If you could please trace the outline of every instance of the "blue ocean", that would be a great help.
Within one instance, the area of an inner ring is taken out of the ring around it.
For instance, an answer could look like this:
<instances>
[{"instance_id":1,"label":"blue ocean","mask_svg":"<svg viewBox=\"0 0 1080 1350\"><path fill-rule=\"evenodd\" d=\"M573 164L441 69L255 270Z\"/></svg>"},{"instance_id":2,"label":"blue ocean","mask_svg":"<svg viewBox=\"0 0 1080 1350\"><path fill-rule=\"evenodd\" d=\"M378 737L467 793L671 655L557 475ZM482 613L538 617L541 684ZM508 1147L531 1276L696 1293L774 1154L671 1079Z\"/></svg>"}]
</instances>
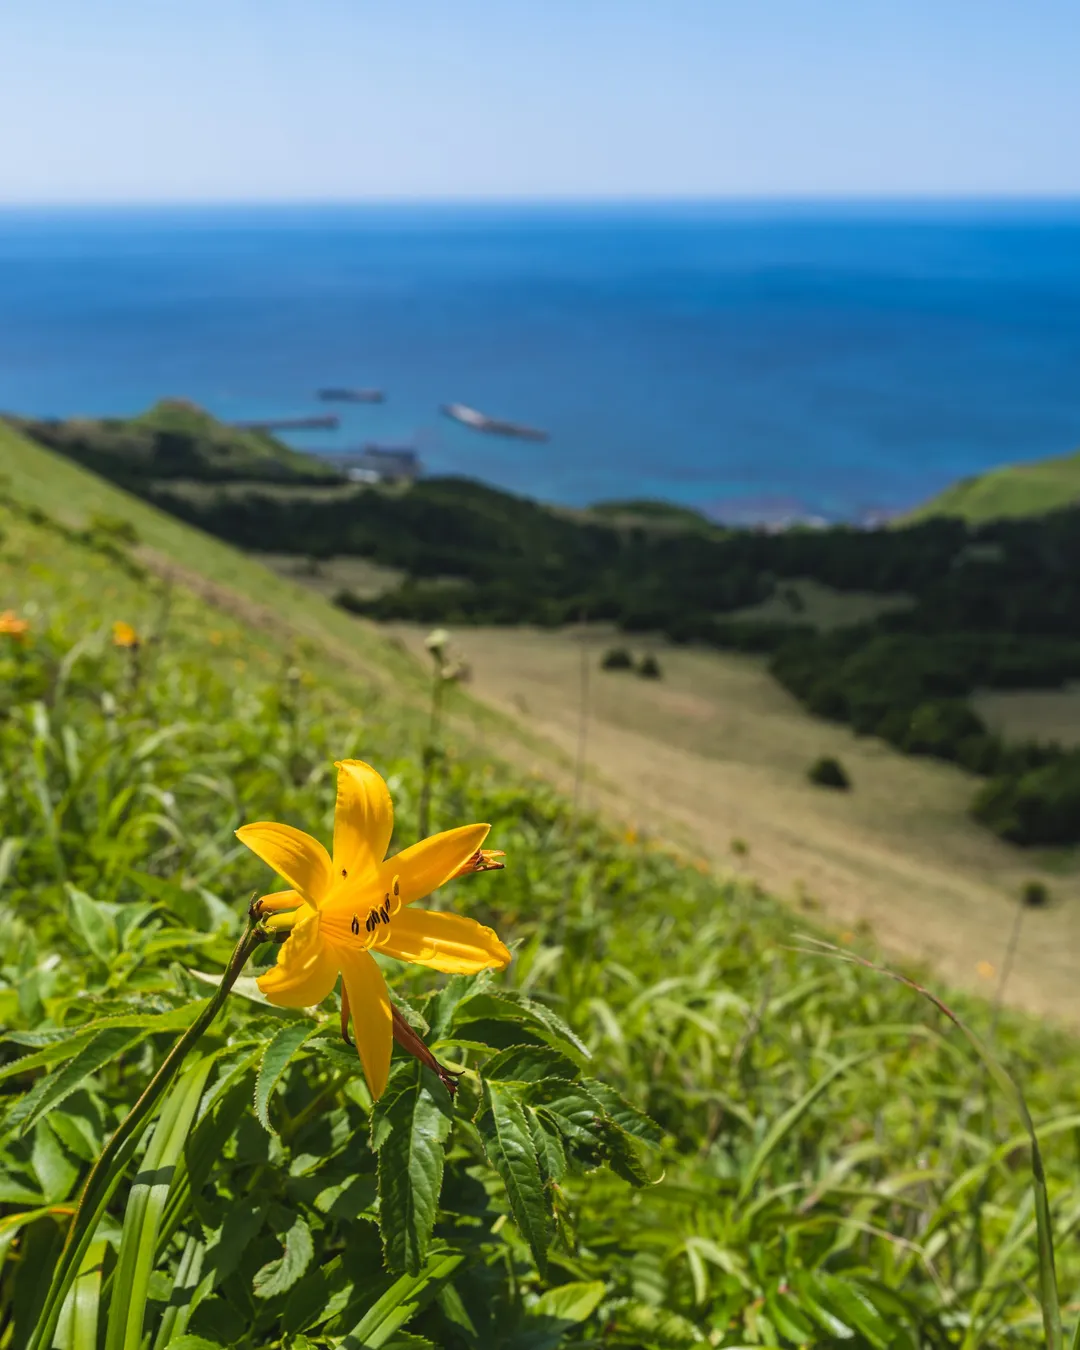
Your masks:
<instances>
[{"instance_id":1,"label":"blue ocean","mask_svg":"<svg viewBox=\"0 0 1080 1350\"><path fill-rule=\"evenodd\" d=\"M561 504L646 496L689 504L729 520L771 519L810 514L852 519L909 507L955 479L998 464L1066 452L1080 446L1080 204L745 205L248 207L0 212L0 409L45 416L131 414L162 396L184 396L228 420L341 412L340 430L292 435L298 448L337 450L371 443L416 445L428 472L465 474ZM440 417L439 405L454 401L549 431L546 445L486 437ZM317 404L315 389L326 385L379 386L387 393L382 406Z\"/></svg>"}]
</instances>

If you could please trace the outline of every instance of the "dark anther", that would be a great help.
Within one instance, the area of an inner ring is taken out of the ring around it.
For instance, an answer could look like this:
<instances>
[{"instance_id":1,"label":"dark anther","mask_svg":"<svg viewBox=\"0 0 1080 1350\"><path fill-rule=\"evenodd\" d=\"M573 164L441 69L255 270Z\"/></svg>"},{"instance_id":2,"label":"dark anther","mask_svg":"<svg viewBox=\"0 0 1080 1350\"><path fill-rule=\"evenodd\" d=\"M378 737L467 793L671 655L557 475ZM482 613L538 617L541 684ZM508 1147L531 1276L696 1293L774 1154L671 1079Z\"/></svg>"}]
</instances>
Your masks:
<instances>
[{"instance_id":1,"label":"dark anther","mask_svg":"<svg viewBox=\"0 0 1080 1350\"><path fill-rule=\"evenodd\" d=\"M347 870L344 868L341 869L341 874L342 878L346 878L347 876Z\"/></svg>"},{"instance_id":2,"label":"dark anther","mask_svg":"<svg viewBox=\"0 0 1080 1350\"><path fill-rule=\"evenodd\" d=\"M389 915L388 908L384 907L379 910L381 919L383 923L389 923Z\"/></svg>"},{"instance_id":3,"label":"dark anther","mask_svg":"<svg viewBox=\"0 0 1080 1350\"><path fill-rule=\"evenodd\" d=\"M365 923L366 930L370 933L376 928L378 920L373 910L368 916Z\"/></svg>"},{"instance_id":4,"label":"dark anther","mask_svg":"<svg viewBox=\"0 0 1080 1350\"><path fill-rule=\"evenodd\" d=\"M360 926L358 918L354 915L352 918L350 927L354 935L358 935L360 930Z\"/></svg>"},{"instance_id":5,"label":"dark anther","mask_svg":"<svg viewBox=\"0 0 1080 1350\"><path fill-rule=\"evenodd\" d=\"M393 892L396 898L400 893L400 887L399 878L395 876L393 884Z\"/></svg>"}]
</instances>

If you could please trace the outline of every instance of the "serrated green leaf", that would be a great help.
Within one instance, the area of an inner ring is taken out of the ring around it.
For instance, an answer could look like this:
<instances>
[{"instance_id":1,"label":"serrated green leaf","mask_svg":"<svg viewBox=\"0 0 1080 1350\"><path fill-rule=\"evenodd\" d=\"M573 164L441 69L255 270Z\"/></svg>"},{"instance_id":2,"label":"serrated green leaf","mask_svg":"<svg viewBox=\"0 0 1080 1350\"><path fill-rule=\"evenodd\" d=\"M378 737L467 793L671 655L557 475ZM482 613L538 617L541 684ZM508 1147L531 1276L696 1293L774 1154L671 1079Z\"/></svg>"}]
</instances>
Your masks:
<instances>
[{"instance_id":1,"label":"serrated green leaf","mask_svg":"<svg viewBox=\"0 0 1080 1350\"><path fill-rule=\"evenodd\" d=\"M604 1159L616 1174L635 1187L643 1187L650 1184L650 1178L642 1163L637 1151L641 1146L609 1118L600 1120L598 1127Z\"/></svg>"},{"instance_id":2,"label":"serrated green leaf","mask_svg":"<svg viewBox=\"0 0 1080 1350\"><path fill-rule=\"evenodd\" d=\"M528 1089L527 1101L538 1107L541 1115L551 1120L568 1140L592 1148L599 1148L602 1143L605 1115L602 1107L580 1084L560 1079L546 1079Z\"/></svg>"},{"instance_id":3,"label":"serrated green leaf","mask_svg":"<svg viewBox=\"0 0 1080 1350\"><path fill-rule=\"evenodd\" d=\"M15 1104L8 1116L5 1125L8 1130L18 1129L25 1133L50 1110L72 1093L88 1078L141 1039L145 1033L141 1030L128 1027L114 1027L97 1033L69 1063L36 1083L26 1095Z\"/></svg>"},{"instance_id":4,"label":"serrated green leaf","mask_svg":"<svg viewBox=\"0 0 1080 1350\"><path fill-rule=\"evenodd\" d=\"M48 1029L40 1034L48 1037L48 1043L35 1054L24 1056L0 1068L0 1081L39 1068L47 1068L71 1059L94 1039L101 1032L125 1029L140 1030L146 1034L185 1029L200 1012L201 1003L192 1003L161 1013L120 1014L98 1019L85 1025L71 1028ZM25 1043L27 1038L23 1035L12 1033L2 1035L0 1039Z\"/></svg>"},{"instance_id":5,"label":"serrated green leaf","mask_svg":"<svg viewBox=\"0 0 1080 1350\"><path fill-rule=\"evenodd\" d=\"M542 1175L546 1181L560 1182L565 1176L567 1171L567 1160L561 1137L553 1129L548 1129L534 1107L526 1105L523 1109L533 1141Z\"/></svg>"},{"instance_id":6,"label":"serrated green leaf","mask_svg":"<svg viewBox=\"0 0 1080 1350\"><path fill-rule=\"evenodd\" d=\"M270 1098L293 1057L308 1038L314 1035L320 1028L316 1023L305 1021L289 1022L281 1027L266 1048L257 1075L254 1098L256 1116L265 1129L272 1134L277 1134L269 1120L268 1109Z\"/></svg>"},{"instance_id":7,"label":"serrated green leaf","mask_svg":"<svg viewBox=\"0 0 1080 1350\"><path fill-rule=\"evenodd\" d=\"M548 1246L552 1237L553 1223L547 1190L541 1175L535 1146L522 1105L510 1089L500 1084L484 1082L485 1111L478 1123L488 1157L504 1184L513 1217L542 1275L546 1275Z\"/></svg>"},{"instance_id":8,"label":"serrated green leaf","mask_svg":"<svg viewBox=\"0 0 1080 1350\"><path fill-rule=\"evenodd\" d=\"M396 1066L384 1095L374 1108L371 1128L373 1145L378 1151L379 1222L386 1262L390 1269L416 1275L424 1265L435 1220L442 1181L445 1152L444 1145L453 1122L452 1108L448 1094L415 1060Z\"/></svg>"},{"instance_id":9,"label":"serrated green leaf","mask_svg":"<svg viewBox=\"0 0 1080 1350\"><path fill-rule=\"evenodd\" d=\"M493 1081L536 1082L546 1078L574 1079L577 1074L577 1067L569 1058L553 1047L545 1045L521 1045L510 1047L493 1056L483 1067L482 1076Z\"/></svg>"},{"instance_id":10,"label":"serrated green leaf","mask_svg":"<svg viewBox=\"0 0 1080 1350\"><path fill-rule=\"evenodd\" d=\"M283 1256L264 1265L256 1274L253 1281L253 1291L257 1298L268 1299L286 1292L302 1277L314 1255L314 1243L310 1229L303 1219L297 1217L285 1235Z\"/></svg>"},{"instance_id":11,"label":"serrated green leaf","mask_svg":"<svg viewBox=\"0 0 1080 1350\"><path fill-rule=\"evenodd\" d=\"M610 1118L625 1132L653 1146L659 1146L663 1139L663 1131L651 1118L627 1102L617 1091L599 1080L584 1077L582 1084L604 1109Z\"/></svg>"}]
</instances>

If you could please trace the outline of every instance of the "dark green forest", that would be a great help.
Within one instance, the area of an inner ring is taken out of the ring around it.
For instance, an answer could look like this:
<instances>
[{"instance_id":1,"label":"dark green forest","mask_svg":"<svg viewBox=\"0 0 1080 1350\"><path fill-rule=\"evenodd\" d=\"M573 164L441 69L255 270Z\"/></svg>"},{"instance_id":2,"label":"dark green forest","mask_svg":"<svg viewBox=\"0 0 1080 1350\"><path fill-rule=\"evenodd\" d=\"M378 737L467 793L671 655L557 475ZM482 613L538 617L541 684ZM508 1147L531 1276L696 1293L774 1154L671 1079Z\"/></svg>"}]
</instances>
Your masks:
<instances>
[{"instance_id":1,"label":"dark green forest","mask_svg":"<svg viewBox=\"0 0 1080 1350\"><path fill-rule=\"evenodd\" d=\"M430 478L399 494L368 486L326 497L267 491L253 475L247 491L234 491L244 472L236 462L200 473L198 441L183 448L184 473L154 474L146 463L135 473L130 455L108 454L109 436L96 431L93 458L53 425L43 440L185 520L244 549L292 554L317 560L343 555L364 557L404 574L398 586L372 599L341 592L340 606L373 619L452 624L534 624L554 627L583 620L612 623L627 632L665 635L671 641L766 654L774 677L815 715L849 724L860 734L878 736L905 752L953 761L986 780L973 802L973 814L997 834L1018 844L1053 845L1080 841L1080 753L1054 744L1006 743L985 726L969 700L981 689L1053 689L1080 678L1080 510L973 525L946 516L892 529L798 528L779 533L711 526L701 518L639 509L566 512L462 478ZM742 616L792 582L809 580L838 591L907 597L908 604L841 628L819 629L795 612L783 621ZM280 462L266 460L261 481L282 482ZM204 490L192 495L176 479L200 479ZM206 486L222 476L233 478L230 491Z\"/></svg>"}]
</instances>

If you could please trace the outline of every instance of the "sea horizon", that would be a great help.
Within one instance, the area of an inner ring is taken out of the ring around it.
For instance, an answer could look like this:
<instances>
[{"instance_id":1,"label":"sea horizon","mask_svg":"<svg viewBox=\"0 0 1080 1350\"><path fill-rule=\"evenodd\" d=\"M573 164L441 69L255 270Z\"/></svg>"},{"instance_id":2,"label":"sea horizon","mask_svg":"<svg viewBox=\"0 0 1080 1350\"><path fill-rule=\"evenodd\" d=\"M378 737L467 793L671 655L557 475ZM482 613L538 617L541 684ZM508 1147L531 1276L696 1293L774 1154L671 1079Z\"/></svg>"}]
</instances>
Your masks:
<instances>
[{"instance_id":1,"label":"sea horizon","mask_svg":"<svg viewBox=\"0 0 1080 1350\"><path fill-rule=\"evenodd\" d=\"M847 520L908 509L956 479L1002 464L1066 453L1080 445L1080 197L824 197L404 201L0 204L0 409L37 416L132 415L162 397L185 397L228 421L340 411L341 431L284 438L297 448L335 452L367 443L414 445L430 473L459 473L558 504L644 496L690 506L722 519L771 520L795 515ZM552 438L542 447L477 435L438 415L448 401L546 429ZM318 404L314 391L332 385L384 387L387 403L366 408Z\"/></svg>"}]
</instances>

